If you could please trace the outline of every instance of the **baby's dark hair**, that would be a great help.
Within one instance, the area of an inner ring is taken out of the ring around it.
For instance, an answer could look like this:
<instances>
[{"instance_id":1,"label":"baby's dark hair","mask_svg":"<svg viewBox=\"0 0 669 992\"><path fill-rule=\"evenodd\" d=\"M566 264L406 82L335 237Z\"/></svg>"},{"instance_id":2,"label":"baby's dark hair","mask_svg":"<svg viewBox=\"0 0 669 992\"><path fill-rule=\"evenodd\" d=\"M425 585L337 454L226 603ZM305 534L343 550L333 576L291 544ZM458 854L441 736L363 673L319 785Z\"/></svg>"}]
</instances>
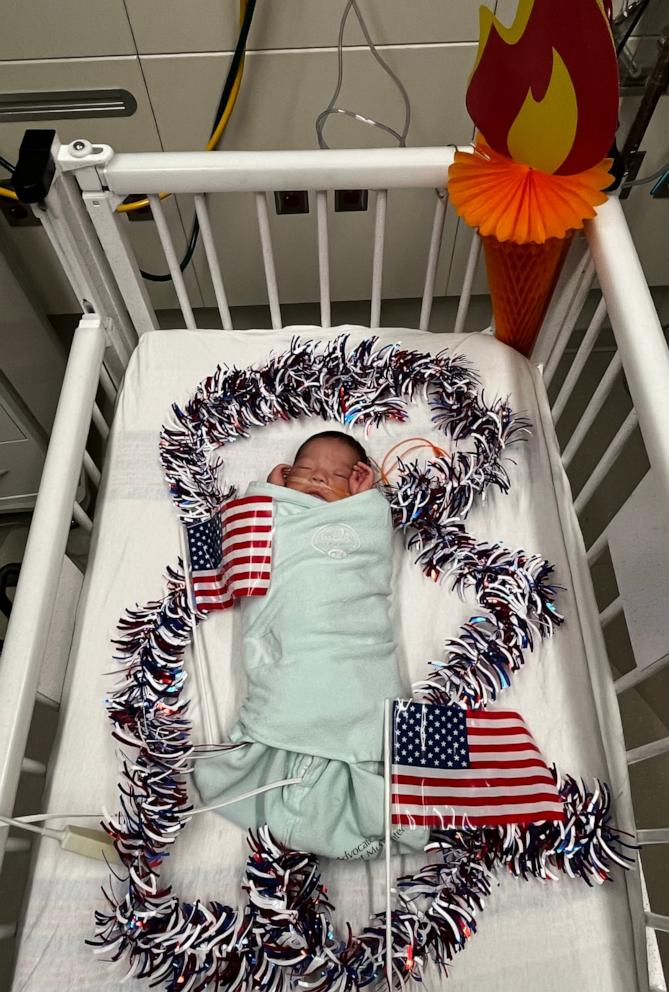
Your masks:
<instances>
[{"instance_id":1,"label":"baby's dark hair","mask_svg":"<svg viewBox=\"0 0 669 992\"><path fill-rule=\"evenodd\" d=\"M363 462L366 466L370 464L368 456L363 446L353 437L343 432L335 430L329 430L310 436L298 449L295 456L295 462L302 455L309 444L314 441L323 439L326 440L336 440L347 445L350 449L354 451L358 460Z\"/></svg>"}]
</instances>

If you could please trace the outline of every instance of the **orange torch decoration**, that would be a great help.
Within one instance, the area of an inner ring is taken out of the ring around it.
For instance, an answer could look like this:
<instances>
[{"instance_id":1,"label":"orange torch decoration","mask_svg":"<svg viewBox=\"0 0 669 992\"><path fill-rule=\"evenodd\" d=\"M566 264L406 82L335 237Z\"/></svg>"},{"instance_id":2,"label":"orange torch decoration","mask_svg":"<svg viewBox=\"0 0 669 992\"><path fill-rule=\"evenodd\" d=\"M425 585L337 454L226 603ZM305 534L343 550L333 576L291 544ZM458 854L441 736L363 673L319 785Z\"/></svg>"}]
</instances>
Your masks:
<instances>
[{"instance_id":1,"label":"orange torch decoration","mask_svg":"<svg viewBox=\"0 0 669 992\"><path fill-rule=\"evenodd\" d=\"M465 102L478 131L473 154L457 152L449 173L448 192L458 214L482 236L497 336L527 356L531 351L560 272L573 232L595 215L595 207L607 200L603 191L612 181L606 156L615 136L618 107L618 74L614 43L602 0L519 0L516 18L509 29L500 24L487 7L481 7L479 47Z\"/></svg>"}]
</instances>

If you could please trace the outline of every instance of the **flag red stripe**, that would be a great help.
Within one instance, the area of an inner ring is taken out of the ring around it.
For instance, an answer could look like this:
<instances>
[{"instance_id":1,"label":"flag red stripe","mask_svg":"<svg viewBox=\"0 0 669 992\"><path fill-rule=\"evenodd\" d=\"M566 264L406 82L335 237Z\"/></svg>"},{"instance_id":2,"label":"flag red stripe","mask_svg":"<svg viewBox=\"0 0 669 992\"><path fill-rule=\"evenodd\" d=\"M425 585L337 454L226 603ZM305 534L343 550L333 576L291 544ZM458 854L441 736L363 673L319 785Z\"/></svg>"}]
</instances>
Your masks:
<instances>
[{"instance_id":1,"label":"flag red stripe","mask_svg":"<svg viewBox=\"0 0 669 992\"><path fill-rule=\"evenodd\" d=\"M528 742L516 743L507 743L502 745L484 744L470 744L468 748L470 754L483 752L490 753L505 753L531 750L539 752L538 747L532 742L528 740Z\"/></svg>"},{"instance_id":2,"label":"flag red stripe","mask_svg":"<svg viewBox=\"0 0 669 992\"><path fill-rule=\"evenodd\" d=\"M232 567L243 564L265 564L269 565L271 562L271 558L269 553L254 555L231 555L223 564L223 569L226 570Z\"/></svg>"},{"instance_id":3,"label":"flag red stripe","mask_svg":"<svg viewBox=\"0 0 669 992\"><path fill-rule=\"evenodd\" d=\"M521 785L548 784L554 785L554 780L550 774L540 775L535 774L522 777L514 777L504 778L494 777L482 779L447 777L432 778L402 774L393 774L392 779L393 784L430 787L435 788L442 786L451 786L461 788L481 789L489 786L494 787L503 787Z\"/></svg>"},{"instance_id":4,"label":"flag red stripe","mask_svg":"<svg viewBox=\"0 0 669 992\"><path fill-rule=\"evenodd\" d=\"M444 826L445 822L449 826L457 827L464 826L490 826L490 816L439 816L435 814L426 815L418 814L404 814L392 813L391 823L395 825L414 826ZM541 822L546 820L564 822L565 818L564 812L560 813L553 810L547 810L529 814L495 814L495 824L525 824Z\"/></svg>"},{"instance_id":5,"label":"flag red stripe","mask_svg":"<svg viewBox=\"0 0 669 992\"><path fill-rule=\"evenodd\" d=\"M226 530L233 521L243 520L253 520L259 518L272 518L272 510L257 510L243 510L238 513L233 513L226 517L224 522Z\"/></svg>"},{"instance_id":6,"label":"flag red stripe","mask_svg":"<svg viewBox=\"0 0 669 992\"><path fill-rule=\"evenodd\" d=\"M255 503L271 503L272 499L268 496L248 496L236 499L224 504L220 511L221 514L225 514L227 510L231 509L233 507L243 506Z\"/></svg>"},{"instance_id":7,"label":"flag red stripe","mask_svg":"<svg viewBox=\"0 0 669 992\"><path fill-rule=\"evenodd\" d=\"M228 578L228 582L231 584L236 584L247 581L269 580L272 574L268 571L264 571L258 570L256 571L248 571L236 573Z\"/></svg>"},{"instance_id":8,"label":"flag red stripe","mask_svg":"<svg viewBox=\"0 0 669 992\"><path fill-rule=\"evenodd\" d=\"M493 725L486 727L476 727L468 726L467 729L468 736L494 736L517 735L522 734L526 736L532 741L532 737L527 728L519 724L518 726L497 727Z\"/></svg>"},{"instance_id":9,"label":"flag red stripe","mask_svg":"<svg viewBox=\"0 0 669 992\"><path fill-rule=\"evenodd\" d=\"M517 711L499 710L481 710L468 708L466 711L468 721L470 719L489 721L502 720L508 720L512 719L522 723L522 718Z\"/></svg>"},{"instance_id":10,"label":"flag red stripe","mask_svg":"<svg viewBox=\"0 0 669 992\"><path fill-rule=\"evenodd\" d=\"M223 544L227 544L231 538L238 535L257 534L263 533L264 534L271 533L272 529L271 525L260 525L256 526L237 527L227 532L226 532Z\"/></svg>"},{"instance_id":11,"label":"flag red stripe","mask_svg":"<svg viewBox=\"0 0 669 992\"><path fill-rule=\"evenodd\" d=\"M457 811L459 807L484 806L506 806L534 804L540 802L553 803L560 802L556 791L538 792L518 795L510 792L503 796L490 796L486 794L473 796L453 796L445 789L439 796L418 796L402 793L392 793L392 803L407 806L416 806L423 808L435 805L446 805L449 810Z\"/></svg>"},{"instance_id":12,"label":"flag red stripe","mask_svg":"<svg viewBox=\"0 0 669 992\"><path fill-rule=\"evenodd\" d=\"M470 767L475 768L520 768L535 767L546 768L545 764L539 759L528 758L526 759L518 759L506 761L494 759L486 760L474 760L470 761Z\"/></svg>"},{"instance_id":13,"label":"flag red stripe","mask_svg":"<svg viewBox=\"0 0 669 992\"><path fill-rule=\"evenodd\" d=\"M259 549L271 549L271 540L255 540L234 542L228 541L227 536L223 543L223 553L236 554L238 550Z\"/></svg>"},{"instance_id":14,"label":"flag red stripe","mask_svg":"<svg viewBox=\"0 0 669 992\"><path fill-rule=\"evenodd\" d=\"M240 572L224 580L220 578L215 578L204 580L193 579L193 588L194 592L200 592L204 597L213 595L219 592L222 594L226 592L231 585L236 585L248 581L263 581L271 579L271 573L262 571L248 571L244 572Z\"/></svg>"}]
</instances>

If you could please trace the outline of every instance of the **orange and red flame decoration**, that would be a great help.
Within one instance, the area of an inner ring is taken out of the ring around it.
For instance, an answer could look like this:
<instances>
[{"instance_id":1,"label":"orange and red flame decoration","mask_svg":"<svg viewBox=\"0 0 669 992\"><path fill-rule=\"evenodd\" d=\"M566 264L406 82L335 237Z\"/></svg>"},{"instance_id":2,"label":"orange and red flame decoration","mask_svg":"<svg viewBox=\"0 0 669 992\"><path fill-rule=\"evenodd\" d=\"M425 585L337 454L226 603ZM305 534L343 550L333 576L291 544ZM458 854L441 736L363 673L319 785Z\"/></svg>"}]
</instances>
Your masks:
<instances>
[{"instance_id":1,"label":"orange and red flame decoration","mask_svg":"<svg viewBox=\"0 0 669 992\"><path fill-rule=\"evenodd\" d=\"M606 156L615 136L618 107L617 61L604 0L519 0L516 18L509 29L500 24L487 7L481 8L479 50L466 95L467 108L479 132L473 154L457 152L449 173L448 192L458 214L482 235L497 336L526 355L531 351L559 275L572 232L595 214L595 207L607 199L603 190L611 183Z\"/></svg>"},{"instance_id":2,"label":"orange and red flame decoration","mask_svg":"<svg viewBox=\"0 0 669 992\"><path fill-rule=\"evenodd\" d=\"M493 234L500 240L543 243L549 237L563 237L568 230L581 227L585 218L594 216L594 207L606 199L601 191L610 184L606 154L614 139L618 108L617 62L612 36L602 0L520 0L516 17L509 29L500 24L488 8L481 8L479 52L467 91L467 108L479 131L475 155L458 153L449 173L449 190L453 204L464 219L485 234Z\"/></svg>"}]
</instances>

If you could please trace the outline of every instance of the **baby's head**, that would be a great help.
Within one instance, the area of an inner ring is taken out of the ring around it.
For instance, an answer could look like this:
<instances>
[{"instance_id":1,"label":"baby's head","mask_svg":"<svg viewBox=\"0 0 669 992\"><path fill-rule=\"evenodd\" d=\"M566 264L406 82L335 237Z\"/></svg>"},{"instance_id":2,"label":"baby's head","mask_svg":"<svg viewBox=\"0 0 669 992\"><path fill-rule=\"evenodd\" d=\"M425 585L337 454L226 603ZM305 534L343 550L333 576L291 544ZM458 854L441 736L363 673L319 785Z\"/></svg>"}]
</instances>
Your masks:
<instances>
[{"instance_id":1,"label":"baby's head","mask_svg":"<svg viewBox=\"0 0 669 992\"><path fill-rule=\"evenodd\" d=\"M315 496L329 502L339 500L373 488L374 475L364 448L356 439L342 432L330 430L312 436L298 448L292 465L279 465L270 473L269 481Z\"/></svg>"}]
</instances>

